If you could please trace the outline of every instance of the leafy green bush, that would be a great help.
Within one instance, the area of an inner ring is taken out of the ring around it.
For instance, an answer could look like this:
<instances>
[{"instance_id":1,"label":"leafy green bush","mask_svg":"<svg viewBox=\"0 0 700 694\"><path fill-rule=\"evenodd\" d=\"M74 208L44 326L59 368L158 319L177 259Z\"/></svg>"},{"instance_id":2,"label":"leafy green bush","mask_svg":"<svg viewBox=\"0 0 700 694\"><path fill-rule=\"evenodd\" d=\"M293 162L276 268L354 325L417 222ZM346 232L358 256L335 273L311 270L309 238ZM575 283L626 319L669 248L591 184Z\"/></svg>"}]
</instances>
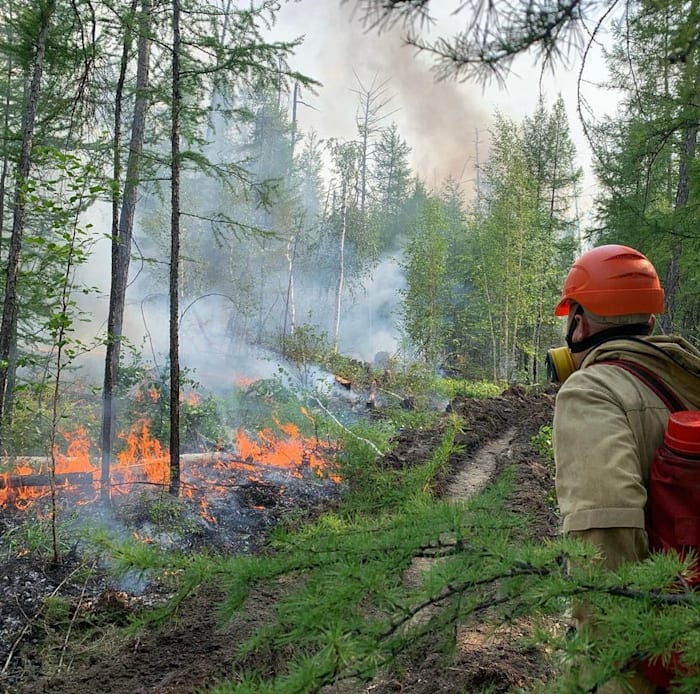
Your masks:
<instances>
[{"instance_id":1,"label":"leafy green bush","mask_svg":"<svg viewBox=\"0 0 700 694\"><path fill-rule=\"evenodd\" d=\"M535 436L531 437L531 443L542 457L551 462L554 460L554 456L552 442L552 425L542 425Z\"/></svg>"},{"instance_id":2,"label":"leafy green bush","mask_svg":"<svg viewBox=\"0 0 700 694\"><path fill-rule=\"evenodd\" d=\"M6 429L5 444L7 452L18 455L37 456L49 455L49 442L51 438L52 404L53 394L46 385L35 384L31 385L26 384L15 389L12 417ZM98 395L88 386L79 382L72 384L70 392L64 392L59 396L58 407L59 416L58 427L59 432L71 432L80 428L91 441L99 441L101 401ZM59 435L58 439L59 445L63 439Z\"/></svg>"},{"instance_id":3,"label":"leafy green bush","mask_svg":"<svg viewBox=\"0 0 700 694\"><path fill-rule=\"evenodd\" d=\"M493 397L502 393L507 387L506 382L480 381L472 381L463 379L445 378L435 378L432 383L432 387L435 392L451 400L456 397L479 398Z\"/></svg>"}]
</instances>

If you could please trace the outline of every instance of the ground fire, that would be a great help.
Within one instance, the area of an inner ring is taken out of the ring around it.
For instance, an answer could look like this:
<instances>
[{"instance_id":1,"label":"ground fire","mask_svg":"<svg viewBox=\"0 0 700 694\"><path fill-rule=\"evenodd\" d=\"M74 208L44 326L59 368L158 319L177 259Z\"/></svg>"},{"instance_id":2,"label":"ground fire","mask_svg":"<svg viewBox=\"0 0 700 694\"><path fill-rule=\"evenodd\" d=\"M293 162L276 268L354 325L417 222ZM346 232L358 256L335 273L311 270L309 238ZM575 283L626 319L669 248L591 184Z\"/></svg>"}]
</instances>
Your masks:
<instances>
[{"instance_id":1,"label":"ground fire","mask_svg":"<svg viewBox=\"0 0 700 694\"><path fill-rule=\"evenodd\" d=\"M296 425L275 420L275 427L264 428L254 436L238 429L230 452L219 451L181 456L182 474L181 495L200 504L202 516L210 522L215 522L210 506L217 496L230 495L235 488L256 483L269 484L271 479L294 478L323 478L337 484L341 481L333 472L330 463L336 448L333 443L302 435ZM0 508L26 509L37 501L57 492L68 495L77 503L91 503L99 498L101 478L93 447L83 427L62 435L66 442L64 454L57 445L52 458L17 458L10 472L0 474ZM125 443L111 472L110 484L113 495L125 495L144 485L167 488L169 481L169 453L151 433L148 420L141 420L131 430L120 437Z\"/></svg>"}]
</instances>

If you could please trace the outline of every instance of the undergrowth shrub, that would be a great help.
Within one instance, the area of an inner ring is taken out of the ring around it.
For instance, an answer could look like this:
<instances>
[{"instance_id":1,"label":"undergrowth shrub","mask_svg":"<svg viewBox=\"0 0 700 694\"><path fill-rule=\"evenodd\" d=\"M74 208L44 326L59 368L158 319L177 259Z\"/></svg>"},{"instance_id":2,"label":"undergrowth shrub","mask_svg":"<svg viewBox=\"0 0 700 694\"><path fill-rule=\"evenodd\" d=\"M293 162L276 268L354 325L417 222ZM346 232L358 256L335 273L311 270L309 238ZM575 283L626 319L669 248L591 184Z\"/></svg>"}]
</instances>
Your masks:
<instances>
[{"instance_id":1,"label":"undergrowth shrub","mask_svg":"<svg viewBox=\"0 0 700 694\"><path fill-rule=\"evenodd\" d=\"M451 400L457 397L474 398L482 398L493 397L501 394L507 387L507 382L478 381L450 378L435 378L432 383L432 386L436 392Z\"/></svg>"}]
</instances>

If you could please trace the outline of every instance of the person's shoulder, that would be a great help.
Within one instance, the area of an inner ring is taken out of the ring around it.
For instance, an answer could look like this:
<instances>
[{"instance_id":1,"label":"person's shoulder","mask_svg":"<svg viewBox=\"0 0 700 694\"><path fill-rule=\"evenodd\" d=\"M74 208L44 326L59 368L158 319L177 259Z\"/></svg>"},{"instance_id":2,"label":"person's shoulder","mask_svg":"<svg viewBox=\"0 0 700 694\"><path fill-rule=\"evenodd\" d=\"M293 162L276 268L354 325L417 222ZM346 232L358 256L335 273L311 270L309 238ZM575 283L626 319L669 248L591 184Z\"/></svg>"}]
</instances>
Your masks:
<instances>
[{"instance_id":1,"label":"person's shoulder","mask_svg":"<svg viewBox=\"0 0 700 694\"><path fill-rule=\"evenodd\" d=\"M615 378L610 379L611 374L611 370L606 368L601 368L596 364L584 368L580 368L572 373L561 386L557 394L557 399L563 399L575 395L580 397L585 395L587 398L598 397L603 397L607 399L613 395L615 388L614 384Z\"/></svg>"},{"instance_id":2,"label":"person's shoulder","mask_svg":"<svg viewBox=\"0 0 700 694\"><path fill-rule=\"evenodd\" d=\"M639 390L636 378L625 370L616 365L603 362L593 362L574 372L569 377L562 385L557 396L558 399L575 398L589 402L596 401L601 404L605 402L613 403L624 409L639 401Z\"/></svg>"}]
</instances>

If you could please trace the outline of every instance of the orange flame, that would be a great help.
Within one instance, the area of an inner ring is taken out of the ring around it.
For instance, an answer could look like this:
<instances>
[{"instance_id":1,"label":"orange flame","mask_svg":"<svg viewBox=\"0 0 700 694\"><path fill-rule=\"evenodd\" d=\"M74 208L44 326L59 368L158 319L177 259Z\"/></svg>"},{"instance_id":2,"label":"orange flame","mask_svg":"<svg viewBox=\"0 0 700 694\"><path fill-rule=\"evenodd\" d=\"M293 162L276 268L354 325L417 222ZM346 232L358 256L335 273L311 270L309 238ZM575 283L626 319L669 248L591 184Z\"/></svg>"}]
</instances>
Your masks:
<instances>
[{"instance_id":1,"label":"orange flame","mask_svg":"<svg viewBox=\"0 0 700 694\"><path fill-rule=\"evenodd\" d=\"M206 497L230 493L232 473L245 473L252 482L260 478L265 468L281 469L300 479L306 469L339 483L341 478L329 471L326 457L335 447L300 434L299 427L276 420L277 436L271 428L262 429L254 439L241 430L237 431L236 442L239 455L228 457L220 455L216 458L200 458L201 464L192 463L182 467L182 495L199 502L201 515L210 522L216 522ZM96 498L100 485L100 468L90 461L91 443L83 426L74 431L61 434L67 443L65 455L56 446L54 452L54 471L47 470L45 458L38 468L27 459L17 462L11 473L0 473L0 509L10 505L23 509L49 493L51 480L63 480L53 486L71 487L70 475L83 476L80 483L82 491L92 482L92 499ZM118 435L127 445L116 455L117 463L111 474L111 480L115 493L126 494L133 484L141 482L164 486L169 483L169 454L151 434L148 421L144 419L136 424L130 432ZM36 475L48 478L36 480Z\"/></svg>"},{"instance_id":2,"label":"orange flame","mask_svg":"<svg viewBox=\"0 0 700 694\"><path fill-rule=\"evenodd\" d=\"M180 401L187 405L191 406L191 407L195 406L199 404L201 400L200 396L196 392L191 392L186 394L180 394Z\"/></svg>"},{"instance_id":3,"label":"orange flame","mask_svg":"<svg viewBox=\"0 0 700 694\"><path fill-rule=\"evenodd\" d=\"M125 449L117 455L117 478L125 482L135 481L138 477L135 473L141 470L146 481L158 484L167 484L169 472L168 464L169 456L168 452L163 450L159 441L151 436L148 421L142 420L128 434L119 434L120 438L126 439L127 444Z\"/></svg>"}]
</instances>

